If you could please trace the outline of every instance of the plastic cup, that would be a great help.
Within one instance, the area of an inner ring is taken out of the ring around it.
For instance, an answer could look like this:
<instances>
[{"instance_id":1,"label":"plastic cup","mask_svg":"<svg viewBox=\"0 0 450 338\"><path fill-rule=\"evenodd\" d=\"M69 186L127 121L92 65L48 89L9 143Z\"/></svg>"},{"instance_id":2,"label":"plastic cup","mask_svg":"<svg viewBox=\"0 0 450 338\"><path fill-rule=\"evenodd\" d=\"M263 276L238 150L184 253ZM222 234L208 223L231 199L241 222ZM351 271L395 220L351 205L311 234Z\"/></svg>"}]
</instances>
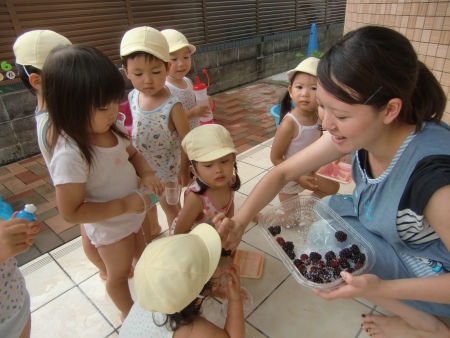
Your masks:
<instances>
[{"instance_id":1,"label":"plastic cup","mask_svg":"<svg viewBox=\"0 0 450 338\"><path fill-rule=\"evenodd\" d=\"M243 310L246 311L250 310L253 304L253 300L251 295L249 291L243 287L241 285L241 296L243 304ZM228 300L224 301L220 309L220 312L222 316L226 318L227 316Z\"/></svg>"},{"instance_id":2,"label":"plastic cup","mask_svg":"<svg viewBox=\"0 0 450 338\"><path fill-rule=\"evenodd\" d=\"M179 201L180 194L181 190L181 187L179 186L177 181L169 181L164 183L165 187L165 196L166 200L169 205L176 205Z\"/></svg>"},{"instance_id":3,"label":"plastic cup","mask_svg":"<svg viewBox=\"0 0 450 338\"><path fill-rule=\"evenodd\" d=\"M141 214L145 213L148 210L159 202L160 198L151 192L147 187L144 187L133 191L138 194L139 194L142 199L144 203L144 209Z\"/></svg>"},{"instance_id":4,"label":"plastic cup","mask_svg":"<svg viewBox=\"0 0 450 338\"><path fill-rule=\"evenodd\" d=\"M123 125L124 125L126 118L125 114L124 114L121 112L119 112L117 116L116 121L117 121Z\"/></svg>"}]
</instances>

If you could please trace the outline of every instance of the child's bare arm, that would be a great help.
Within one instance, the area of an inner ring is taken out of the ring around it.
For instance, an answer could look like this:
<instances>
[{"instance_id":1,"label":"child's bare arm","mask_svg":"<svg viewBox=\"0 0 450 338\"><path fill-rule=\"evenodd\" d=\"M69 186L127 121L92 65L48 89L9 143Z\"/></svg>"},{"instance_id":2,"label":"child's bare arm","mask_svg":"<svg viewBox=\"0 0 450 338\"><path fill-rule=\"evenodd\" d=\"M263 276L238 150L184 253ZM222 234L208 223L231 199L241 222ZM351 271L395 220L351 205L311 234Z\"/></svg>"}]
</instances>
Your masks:
<instances>
[{"instance_id":1,"label":"child's bare arm","mask_svg":"<svg viewBox=\"0 0 450 338\"><path fill-rule=\"evenodd\" d=\"M203 117L204 117L208 116L210 108L209 106L205 105L197 105L186 111L186 115L188 119Z\"/></svg>"},{"instance_id":2,"label":"child's bare arm","mask_svg":"<svg viewBox=\"0 0 450 338\"><path fill-rule=\"evenodd\" d=\"M174 232L175 236L177 234L189 233L192 226L194 222L197 218L202 212L203 208L203 204L201 198L197 195L191 192L185 198L183 207L178 218Z\"/></svg>"},{"instance_id":3,"label":"child's bare arm","mask_svg":"<svg viewBox=\"0 0 450 338\"><path fill-rule=\"evenodd\" d=\"M272 146L270 156L271 161L275 166L279 164L284 161L284 156L289 147L295 132L295 126L291 123L290 118L283 120L276 132Z\"/></svg>"},{"instance_id":4,"label":"child's bare arm","mask_svg":"<svg viewBox=\"0 0 450 338\"><path fill-rule=\"evenodd\" d=\"M139 153L135 147L131 143L126 149L129 155L129 160L135 169L137 174L140 178L142 184L146 186L154 193L158 196L160 196L164 190L164 186L162 182L155 176L154 172L148 164L143 155Z\"/></svg>"},{"instance_id":5,"label":"child's bare arm","mask_svg":"<svg viewBox=\"0 0 450 338\"><path fill-rule=\"evenodd\" d=\"M85 202L85 183L68 183L64 184L56 185L56 199L59 211L66 222L74 224L81 223L90 223L103 221L126 213L138 213L144 211L144 205L141 197L137 194L128 195L123 198L113 200L106 202Z\"/></svg>"},{"instance_id":6,"label":"child's bare arm","mask_svg":"<svg viewBox=\"0 0 450 338\"><path fill-rule=\"evenodd\" d=\"M173 107L170 114L170 118L174 126L174 129L177 131L181 141L183 140L186 135L190 130L190 128L185 112L180 103L176 103ZM183 149L181 149L181 162L180 171L178 177L179 182L184 188L189 182L189 161L187 156Z\"/></svg>"}]
</instances>

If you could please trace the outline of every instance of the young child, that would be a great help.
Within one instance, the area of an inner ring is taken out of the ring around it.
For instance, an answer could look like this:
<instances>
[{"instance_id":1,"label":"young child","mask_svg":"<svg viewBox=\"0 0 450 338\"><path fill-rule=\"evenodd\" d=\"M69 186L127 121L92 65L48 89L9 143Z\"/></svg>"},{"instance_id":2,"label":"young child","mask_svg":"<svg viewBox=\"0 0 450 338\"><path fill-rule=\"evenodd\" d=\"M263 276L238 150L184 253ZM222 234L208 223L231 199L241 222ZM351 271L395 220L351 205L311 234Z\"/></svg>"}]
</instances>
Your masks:
<instances>
[{"instance_id":1,"label":"young child","mask_svg":"<svg viewBox=\"0 0 450 338\"><path fill-rule=\"evenodd\" d=\"M229 337L236 338L245 337L245 323L243 311L243 303L240 291L239 268L233 264L223 271L230 277L226 285L226 289L228 301L227 316L224 329L218 327L201 316L201 306L205 299L218 289L222 273L218 268L221 250L220 236L210 225L201 224L188 234L167 237L151 243L145 250L136 267L135 276L135 288L138 300L133 306L129 315L121 327L119 336L123 338L134 337L194 337L198 338L221 337Z\"/></svg>"},{"instance_id":2,"label":"young child","mask_svg":"<svg viewBox=\"0 0 450 338\"><path fill-rule=\"evenodd\" d=\"M30 307L30 298L25 284L25 280L17 265L17 260L13 257L28 250L33 244L33 240L40 228L35 221L31 223L26 219L16 218L17 213L14 213L11 219L7 220L0 219L0 283L1 287L0 300L0 337L16 337L25 338L30 337L31 322Z\"/></svg>"},{"instance_id":3,"label":"young child","mask_svg":"<svg viewBox=\"0 0 450 338\"><path fill-rule=\"evenodd\" d=\"M116 66L102 53L93 47L78 45L72 45L57 48L50 52L41 75L43 94L52 124L52 155L49 170L55 186L57 205L64 220L71 223L84 223L87 236L96 247L105 264L107 273L106 290L121 313L122 320L126 317L133 303L128 285L128 278L132 265L133 258L138 259L145 246L141 225L144 218L142 198L133 191L139 187L139 181L159 196L163 190L163 185L156 177L141 154L130 144L125 129L116 120L118 113L118 103L124 93L124 81Z\"/></svg>"},{"instance_id":4,"label":"young child","mask_svg":"<svg viewBox=\"0 0 450 338\"><path fill-rule=\"evenodd\" d=\"M135 88L128 96L133 117L133 127L132 131L133 143L136 148L145 158L157 177L164 182L172 181L178 179L178 183L182 186L187 186L189 179L189 164L186 154L181 150L180 142L190 130L188 121L182 106L179 101L165 86L165 82L168 69L169 53L169 46L163 34L152 27L139 27L127 31L122 39L120 49L123 69ZM168 225L172 223L179 211L178 205L169 205L165 199L161 199L160 204L166 214ZM156 207L154 207L151 222L157 222Z\"/></svg>"},{"instance_id":5,"label":"young child","mask_svg":"<svg viewBox=\"0 0 450 338\"><path fill-rule=\"evenodd\" d=\"M183 34L173 29L168 29L160 31L165 37L169 45L169 68L166 80L166 85L172 94L176 96L180 101L186 113L190 126L191 130L200 126L200 117L207 116L210 109L210 107L205 105L203 106L197 105L192 82L186 75L191 70L191 55L196 51L196 47L190 44Z\"/></svg>"},{"instance_id":6,"label":"young child","mask_svg":"<svg viewBox=\"0 0 450 338\"><path fill-rule=\"evenodd\" d=\"M200 126L188 133L182 143L183 148L191 162L191 177L196 180L186 189L183 208L174 220L170 228L170 235L187 233L201 223L207 223L214 226L212 220L204 214L202 210L208 210L213 213L223 213L227 215L234 215L234 192L240 188L240 180L237 174L236 150L229 132L221 125L212 124Z\"/></svg>"},{"instance_id":7,"label":"young child","mask_svg":"<svg viewBox=\"0 0 450 338\"><path fill-rule=\"evenodd\" d=\"M280 125L276 133L272 147L270 156L272 163L276 166L314 142L321 136L321 132L319 128L320 121L317 114L317 110L318 104L316 98L317 79L316 76L317 66L320 60L314 57L310 57L301 62L296 68L287 72L287 78L290 83L288 90L281 102L280 117ZM289 182L279 193L280 203L296 195L306 189L312 190L315 195L321 198L328 195L336 193L339 189L339 183L323 178L312 172L308 175L305 175L294 181ZM295 107L291 110L291 102L295 103Z\"/></svg>"}]
</instances>

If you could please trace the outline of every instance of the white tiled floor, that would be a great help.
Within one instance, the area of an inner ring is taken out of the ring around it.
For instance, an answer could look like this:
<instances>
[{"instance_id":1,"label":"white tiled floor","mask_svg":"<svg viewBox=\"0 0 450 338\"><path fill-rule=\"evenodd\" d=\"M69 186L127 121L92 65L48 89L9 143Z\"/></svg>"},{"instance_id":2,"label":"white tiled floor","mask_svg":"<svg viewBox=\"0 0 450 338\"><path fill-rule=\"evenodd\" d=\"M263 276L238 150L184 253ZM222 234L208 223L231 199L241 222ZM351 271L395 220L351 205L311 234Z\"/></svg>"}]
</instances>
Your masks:
<instances>
[{"instance_id":1,"label":"white tiled floor","mask_svg":"<svg viewBox=\"0 0 450 338\"><path fill-rule=\"evenodd\" d=\"M253 296L253 307L245 312L247 336L256 338L265 337L277 338L282 337L329 337L344 338L363 337L360 328L360 314L374 312L376 306L362 300L339 300L327 302L316 296L308 289L297 283L261 233L260 229L253 222L247 229L239 248L247 250L260 250L265 252L263 272L260 279L241 278L241 283ZM31 296L32 322L32 338L75 337L117 337L120 330L119 313L106 293L104 282L99 278L97 269L86 258L82 249L81 238L77 239L21 267ZM242 185L235 198L236 210L240 207L253 187L272 166L269 157L271 140L238 155L238 167ZM204 313L207 318L218 325L223 326L225 321L219 312L221 304L214 299L204 305ZM158 237L167 236L167 226L163 212L159 209L160 222L165 231ZM352 184L341 187L342 194L352 192ZM131 292L134 296L133 283L130 279ZM221 264L228 264L228 259L224 258ZM278 203L277 197L270 204Z\"/></svg>"}]
</instances>

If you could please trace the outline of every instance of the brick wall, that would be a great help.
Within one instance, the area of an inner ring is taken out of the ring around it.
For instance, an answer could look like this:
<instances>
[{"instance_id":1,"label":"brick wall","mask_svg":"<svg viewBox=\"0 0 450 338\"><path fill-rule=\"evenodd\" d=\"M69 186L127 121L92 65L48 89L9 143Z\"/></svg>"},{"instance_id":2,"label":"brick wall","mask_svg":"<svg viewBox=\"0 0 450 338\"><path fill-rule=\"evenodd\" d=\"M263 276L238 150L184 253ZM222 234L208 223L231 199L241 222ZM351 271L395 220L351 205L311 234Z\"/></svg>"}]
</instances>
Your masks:
<instances>
[{"instance_id":1,"label":"brick wall","mask_svg":"<svg viewBox=\"0 0 450 338\"><path fill-rule=\"evenodd\" d=\"M450 1L443 1L433 0L427 1L377 0L347 0L346 15L344 32L347 32L368 24L386 26L394 29L405 35L412 43L420 60L428 66L441 84L448 99L443 120L450 124L450 42Z\"/></svg>"}]
</instances>

